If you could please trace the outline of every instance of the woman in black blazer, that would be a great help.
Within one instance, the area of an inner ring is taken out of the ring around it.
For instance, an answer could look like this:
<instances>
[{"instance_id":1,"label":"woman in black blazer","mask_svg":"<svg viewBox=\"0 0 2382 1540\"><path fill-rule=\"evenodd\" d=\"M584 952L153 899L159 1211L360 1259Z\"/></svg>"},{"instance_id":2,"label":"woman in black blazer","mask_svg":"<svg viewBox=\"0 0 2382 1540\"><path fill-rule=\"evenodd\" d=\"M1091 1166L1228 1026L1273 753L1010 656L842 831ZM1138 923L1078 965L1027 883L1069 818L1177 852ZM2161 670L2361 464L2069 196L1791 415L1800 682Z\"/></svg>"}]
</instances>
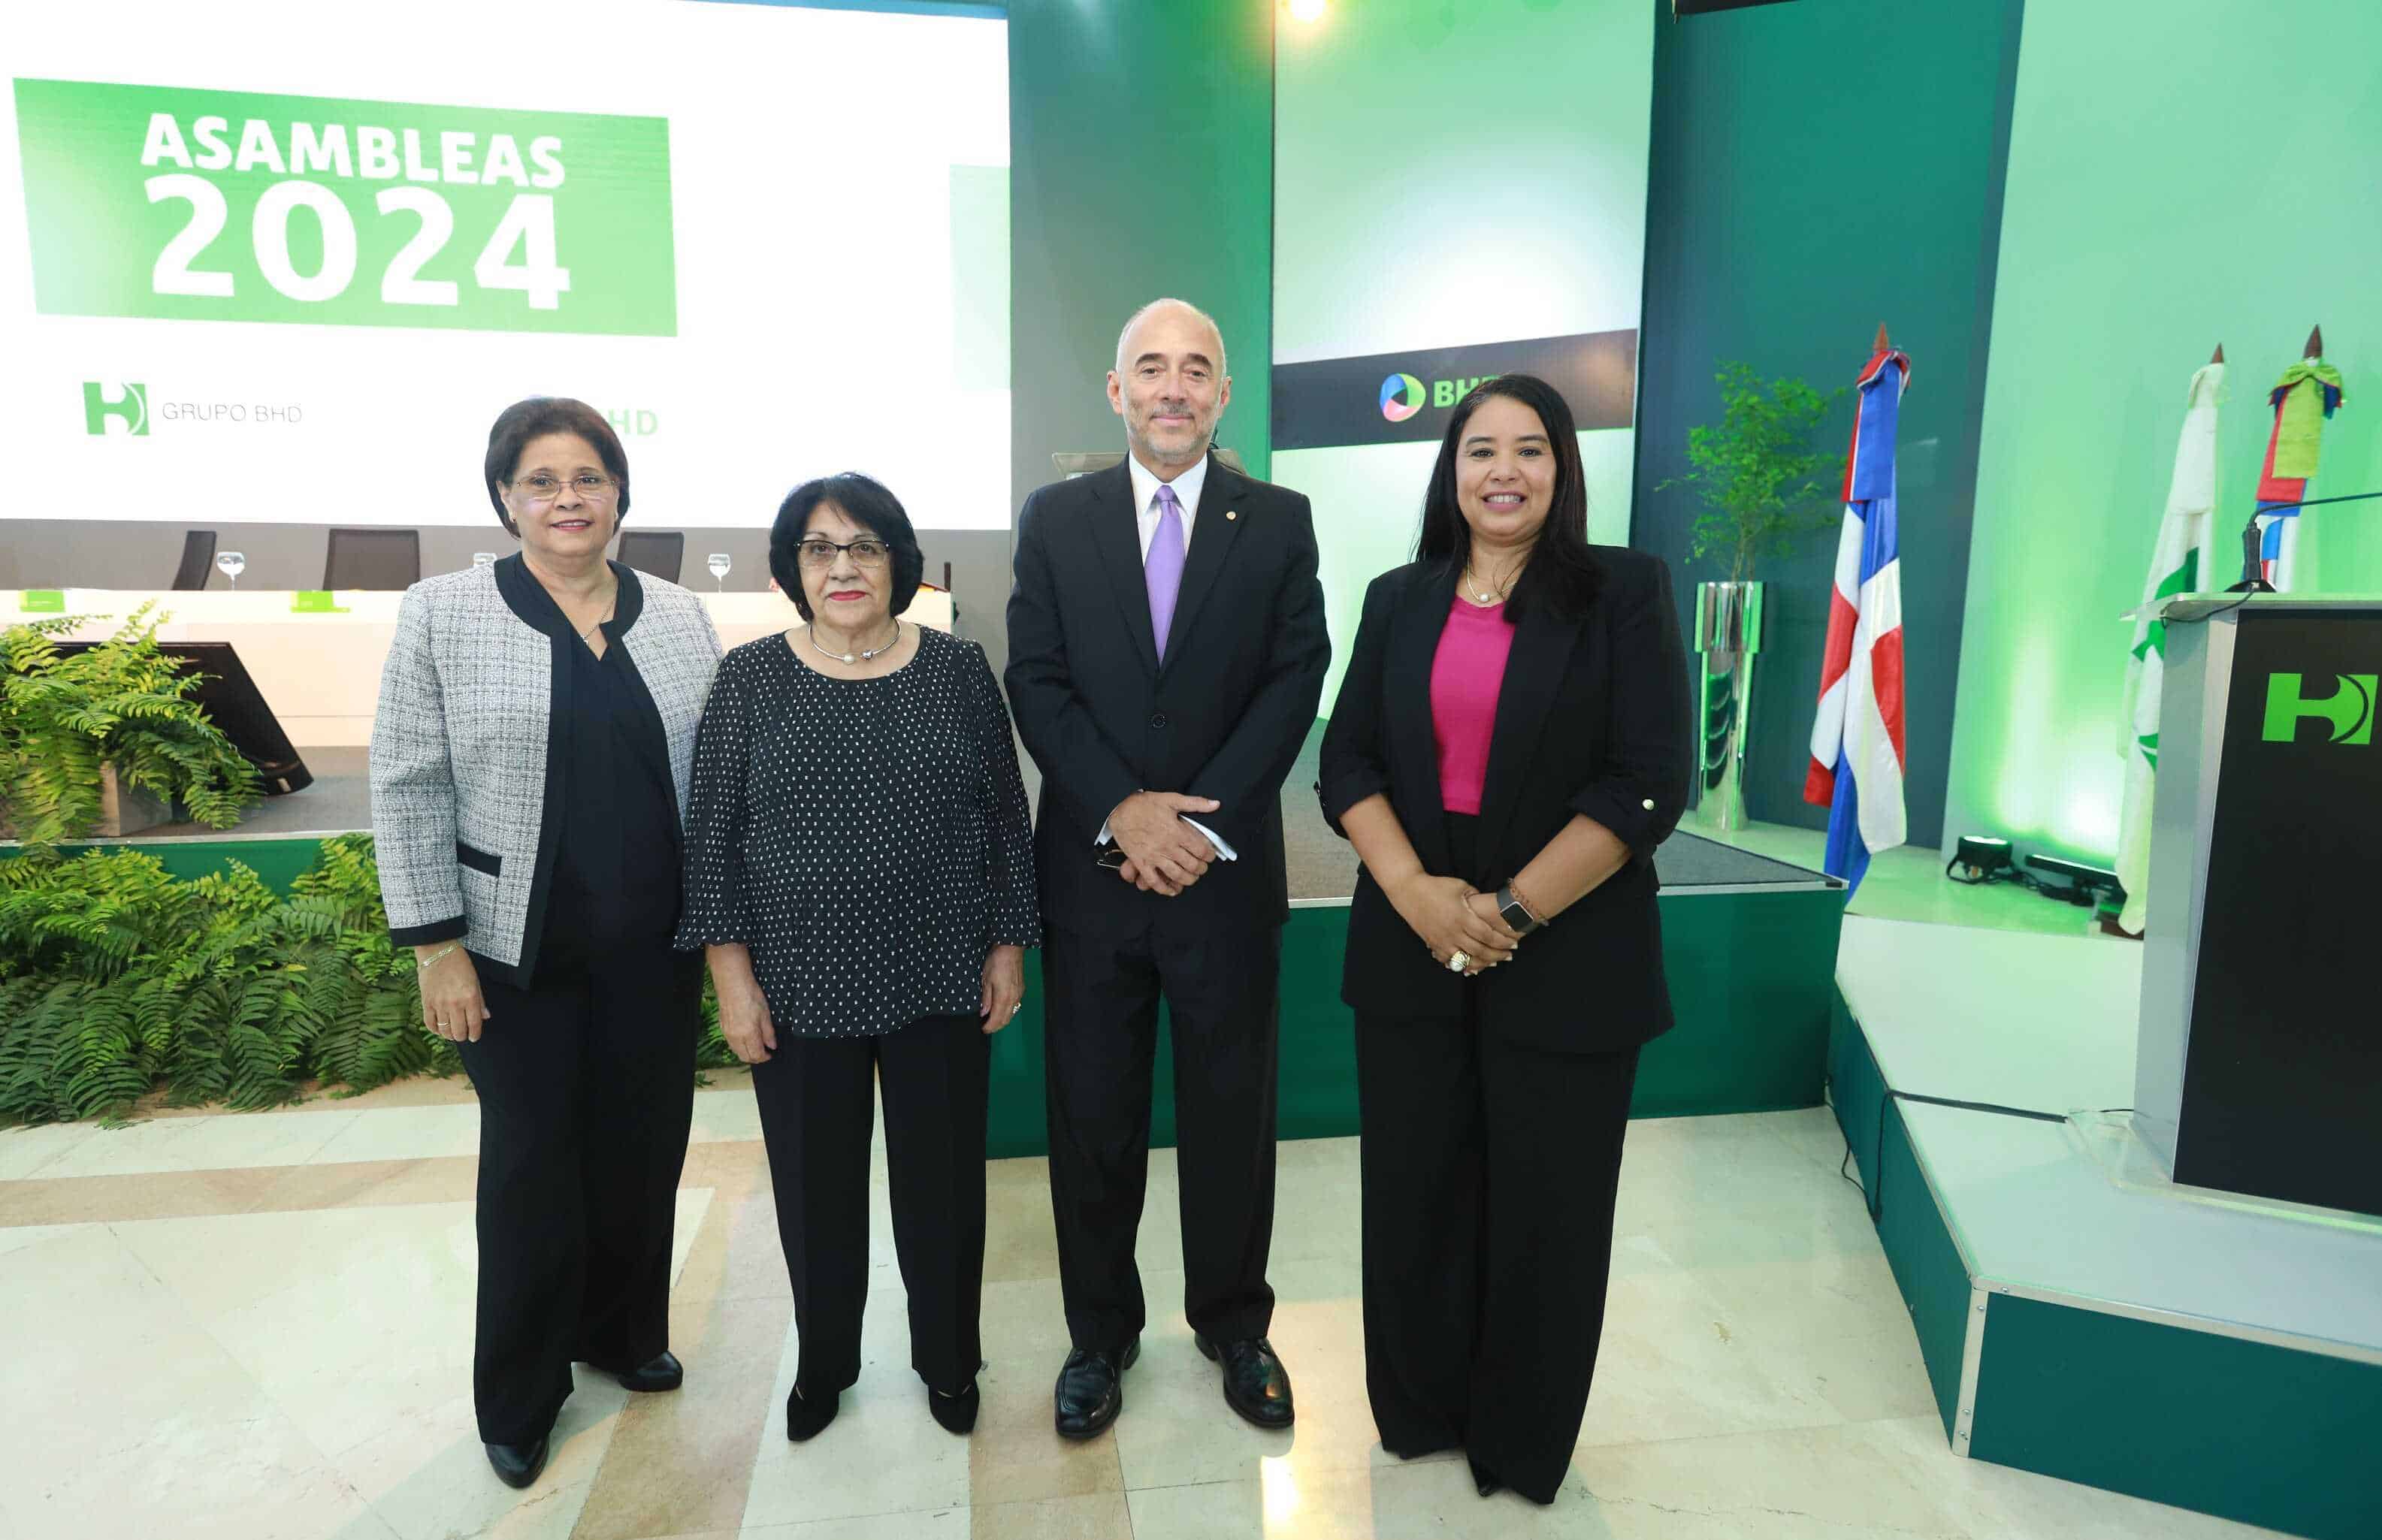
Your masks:
<instances>
[{"instance_id":1,"label":"woman in black blazer","mask_svg":"<svg viewBox=\"0 0 2382 1540\"><path fill-rule=\"evenodd\" d=\"M1671 1026L1651 855L1680 816L1690 776L1687 669L1665 567L1655 556L1587 544L1585 495L1573 417L1559 393L1531 375L1504 375L1480 385L1455 407L1428 491L1417 561L1374 581L1320 754L1323 813L1360 855L1342 996L1355 1010L1362 1127L1363 1280L1369 1399L1385 1448L1404 1458L1463 1446L1483 1497L1507 1485L1541 1504L1553 1501L1579 1434L1601 1333L1623 1138L1639 1046Z\"/></svg>"}]
</instances>

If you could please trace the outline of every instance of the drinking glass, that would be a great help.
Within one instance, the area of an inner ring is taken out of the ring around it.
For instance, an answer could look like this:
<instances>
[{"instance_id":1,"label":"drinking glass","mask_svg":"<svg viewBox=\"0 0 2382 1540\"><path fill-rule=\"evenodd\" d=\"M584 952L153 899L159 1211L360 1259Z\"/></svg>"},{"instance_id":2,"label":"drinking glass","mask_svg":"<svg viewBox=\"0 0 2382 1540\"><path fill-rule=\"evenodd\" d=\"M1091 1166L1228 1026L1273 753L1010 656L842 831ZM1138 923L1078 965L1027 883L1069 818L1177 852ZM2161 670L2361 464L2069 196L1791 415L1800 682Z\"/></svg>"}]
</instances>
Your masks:
<instances>
[{"instance_id":1,"label":"drinking glass","mask_svg":"<svg viewBox=\"0 0 2382 1540\"><path fill-rule=\"evenodd\" d=\"M246 568L245 555L237 551L223 551L215 556L215 565L227 577L232 589L236 591L237 580Z\"/></svg>"},{"instance_id":2,"label":"drinking glass","mask_svg":"<svg viewBox=\"0 0 2382 1540\"><path fill-rule=\"evenodd\" d=\"M713 553L707 558L707 569L714 578L716 592L722 592L721 584L731 568L731 558L728 553Z\"/></svg>"}]
</instances>

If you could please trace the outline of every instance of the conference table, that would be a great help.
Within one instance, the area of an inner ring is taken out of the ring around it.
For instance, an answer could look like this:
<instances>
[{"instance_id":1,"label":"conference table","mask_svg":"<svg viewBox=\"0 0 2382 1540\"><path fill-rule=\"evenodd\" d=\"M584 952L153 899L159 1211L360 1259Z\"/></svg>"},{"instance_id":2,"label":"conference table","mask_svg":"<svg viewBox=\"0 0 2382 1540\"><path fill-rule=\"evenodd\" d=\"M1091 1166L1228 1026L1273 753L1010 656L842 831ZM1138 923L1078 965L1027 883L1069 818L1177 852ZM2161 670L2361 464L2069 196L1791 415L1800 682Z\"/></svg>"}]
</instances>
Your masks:
<instances>
[{"instance_id":1,"label":"conference table","mask_svg":"<svg viewBox=\"0 0 2382 1540\"><path fill-rule=\"evenodd\" d=\"M26 611L27 591L0 590L0 628L60 613L88 618L67 640L104 641L144 604L153 604L159 641L229 642L295 747L361 747L369 743L383 665L393 640L401 593L392 592L334 592L325 610L301 606L324 603L322 596L271 591L170 592L66 589L61 610L47 608L61 591L32 591L43 609ZM696 590L726 648L802 624L791 601L776 591L706 593ZM902 617L946 632L952 627L953 608L950 593L922 587Z\"/></svg>"}]
</instances>

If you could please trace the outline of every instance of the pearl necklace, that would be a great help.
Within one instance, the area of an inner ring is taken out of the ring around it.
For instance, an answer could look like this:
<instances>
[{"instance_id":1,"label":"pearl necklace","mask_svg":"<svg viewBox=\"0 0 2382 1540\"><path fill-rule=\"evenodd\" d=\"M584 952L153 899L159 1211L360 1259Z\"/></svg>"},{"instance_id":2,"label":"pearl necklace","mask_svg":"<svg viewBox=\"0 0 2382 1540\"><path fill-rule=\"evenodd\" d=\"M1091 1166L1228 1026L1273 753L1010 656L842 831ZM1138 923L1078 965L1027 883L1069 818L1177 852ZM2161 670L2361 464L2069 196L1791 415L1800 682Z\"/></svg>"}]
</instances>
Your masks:
<instances>
[{"instance_id":1,"label":"pearl necklace","mask_svg":"<svg viewBox=\"0 0 2382 1540\"><path fill-rule=\"evenodd\" d=\"M839 654L829 649L817 640L815 627L805 628L814 647L824 654L846 665L866 662L885 654L897 645L902 636L901 622L895 620L893 637L886 643L874 649L861 651L856 654L847 653Z\"/></svg>"},{"instance_id":2,"label":"pearl necklace","mask_svg":"<svg viewBox=\"0 0 2382 1540\"><path fill-rule=\"evenodd\" d=\"M1472 571L1468 564L1463 575L1464 585L1480 605L1485 606L1503 602L1507 594L1479 587L1474 583ZM1509 592L1512 580L1508 578L1507 588Z\"/></svg>"}]
</instances>

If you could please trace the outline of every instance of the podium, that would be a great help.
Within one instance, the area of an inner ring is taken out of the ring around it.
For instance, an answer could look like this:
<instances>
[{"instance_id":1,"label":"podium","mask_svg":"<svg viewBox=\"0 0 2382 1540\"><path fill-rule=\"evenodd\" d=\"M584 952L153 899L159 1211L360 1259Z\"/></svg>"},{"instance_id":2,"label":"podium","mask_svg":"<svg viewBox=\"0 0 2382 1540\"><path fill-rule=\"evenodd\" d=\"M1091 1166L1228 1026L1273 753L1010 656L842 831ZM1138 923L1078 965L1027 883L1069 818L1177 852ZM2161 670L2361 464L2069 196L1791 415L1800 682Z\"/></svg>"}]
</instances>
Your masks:
<instances>
[{"instance_id":1,"label":"podium","mask_svg":"<svg viewBox=\"0 0 2382 1540\"><path fill-rule=\"evenodd\" d=\"M2150 867L2153 905L2143 963L2135 1125L2177 1182L2298 1204L2382 1215L2382 734L2376 734L2377 678L2382 678L2382 596L2179 595L2165 603L2165 675Z\"/></svg>"}]
</instances>

